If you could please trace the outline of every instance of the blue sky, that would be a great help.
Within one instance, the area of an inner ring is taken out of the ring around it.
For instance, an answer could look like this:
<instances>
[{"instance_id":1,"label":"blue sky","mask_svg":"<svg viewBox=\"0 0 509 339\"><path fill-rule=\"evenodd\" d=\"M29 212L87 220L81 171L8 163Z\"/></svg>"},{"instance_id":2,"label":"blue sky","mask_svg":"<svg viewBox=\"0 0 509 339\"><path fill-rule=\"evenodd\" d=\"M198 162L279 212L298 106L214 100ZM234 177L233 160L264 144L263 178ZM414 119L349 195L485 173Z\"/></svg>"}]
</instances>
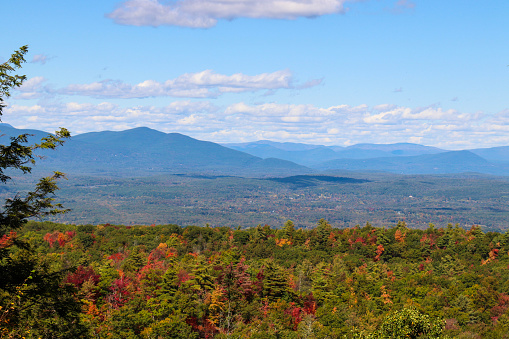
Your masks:
<instances>
[{"instance_id":1,"label":"blue sky","mask_svg":"<svg viewBox=\"0 0 509 339\"><path fill-rule=\"evenodd\" d=\"M117 130L145 126L166 132L179 132L199 139L217 142L240 142L264 139L344 146L363 142L378 143L411 142L451 149L473 148L509 145L509 1L437 0L183 0L126 0L53 1L18 0L3 2L2 37L0 61L5 61L20 45L29 45L28 61L20 72L29 78L23 87L13 92L2 120L18 128L33 128L51 131L61 126L75 134L92 131Z\"/></svg>"}]
</instances>

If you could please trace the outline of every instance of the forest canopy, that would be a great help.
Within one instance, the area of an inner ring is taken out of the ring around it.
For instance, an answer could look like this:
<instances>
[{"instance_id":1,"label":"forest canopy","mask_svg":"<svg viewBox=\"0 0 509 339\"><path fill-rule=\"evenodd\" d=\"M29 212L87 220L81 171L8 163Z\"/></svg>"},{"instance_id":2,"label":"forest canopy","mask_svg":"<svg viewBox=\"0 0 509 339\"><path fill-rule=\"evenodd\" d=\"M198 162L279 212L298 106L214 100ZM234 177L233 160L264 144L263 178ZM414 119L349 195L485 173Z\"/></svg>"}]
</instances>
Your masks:
<instances>
[{"instance_id":1,"label":"forest canopy","mask_svg":"<svg viewBox=\"0 0 509 339\"><path fill-rule=\"evenodd\" d=\"M290 220L277 229L266 225L248 229L168 225L137 226L103 225L68 225L49 222L29 222L18 235L36 247L38 257L52 258L52 265L59 270L73 268L62 281L75 286L76 295L82 302L81 318L90 335L99 338L326 338L416 338L422 335L428 338L481 336L485 338L507 338L509 298L509 233L484 232L478 225L467 230L451 224L439 228L433 225L424 230L410 229L403 223L386 228L375 228L368 224L346 229L334 228L323 218L314 229L296 229Z\"/></svg>"}]
</instances>

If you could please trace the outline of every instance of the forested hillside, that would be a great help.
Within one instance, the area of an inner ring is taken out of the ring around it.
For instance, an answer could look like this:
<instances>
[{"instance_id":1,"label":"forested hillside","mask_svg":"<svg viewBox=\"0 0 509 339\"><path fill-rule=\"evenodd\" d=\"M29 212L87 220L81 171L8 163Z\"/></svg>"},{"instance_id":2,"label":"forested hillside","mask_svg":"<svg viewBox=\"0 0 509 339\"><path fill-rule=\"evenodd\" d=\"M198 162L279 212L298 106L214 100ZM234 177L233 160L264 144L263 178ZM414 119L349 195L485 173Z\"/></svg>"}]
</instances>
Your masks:
<instances>
[{"instance_id":1,"label":"forested hillside","mask_svg":"<svg viewBox=\"0 0 509 339\"><path fill-rule=\"evenodd\" d=\"M225 227L167 226L66 225L47 222L30 222L17 232L6 235L0 240L0 249L8 246L15 239L26 240L38 258L55 272L66 272L60 286L75 289L71 294L76 302L81 303L81 324L92 338L405 338L426 334L428 338L446 337L467 338L507 338L509 326L509 233L484 232L478 225L468 230L450 224L439 228L431 225L425 230L410 229L403 223L387 228L376 228L369 225L343 229L334 228L322 218L314 229L296 229L290 220L277 229L267 225L243 230ZM37 323L45 320L32 318L28 311L33 305L22 285L9 294L2 294L2 305L12 299L11 308L0 310L1 327L4 335L14 331L27 338L49 337ZM22 260L20 247L14 260Z\"/></svg>"}]
</instances>

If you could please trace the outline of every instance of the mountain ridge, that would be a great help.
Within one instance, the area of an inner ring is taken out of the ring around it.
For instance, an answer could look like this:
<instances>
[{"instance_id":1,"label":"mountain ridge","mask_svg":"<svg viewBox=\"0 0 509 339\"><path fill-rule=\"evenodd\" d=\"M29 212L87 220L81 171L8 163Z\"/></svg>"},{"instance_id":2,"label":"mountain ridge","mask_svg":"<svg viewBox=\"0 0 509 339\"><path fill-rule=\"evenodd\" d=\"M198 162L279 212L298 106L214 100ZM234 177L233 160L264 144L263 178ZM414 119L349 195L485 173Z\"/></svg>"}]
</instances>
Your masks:
<instances>
[{"instance_id":1,"label":"mountain ridge","mask_svg":"<svg viewBox=\"0 0 509 339\"><path fill-rule=\"evenodd\" d=\"M264 159L242 152L230 149L211 142L198 140L178 133L166 133L147 128L138 128L117 132L110 131L85 133L70 138L63 147L55 151L41 152L45 159L37 164L37 169L44 169L57 168L61 171L74 174L127 176L144 176L165 173L201 173L254 176L277 175L288 175L312 173L312 169L281 159ZM0 126L3 133L15 135L24 133L28 130L20 130L4 126Z\"/></svg>"},{"instance_id":2,"label":"mountain ridge","mask_svg":"<svg viewBox=\"0 0 509 339\"><path fill-rule=\"evenodd\" d=\"M433 174L476 173L496 175L509 175L509 146L452 151L412 143L374 144L363 143L346 147L315 145L300 143L284 143L265 140L249 143L223 144L200 140L178 133L167 133L144 127L139 127L122 131L108 131L84 133L74 136L58 151L44 152L45 161L39 162L37 168L48 169L53 168L73 174L125 176L146 176L166 173L170 174L183 173L201 173L217 175L228 175L278 177L306 174L315 174L324 171L338 170L357 171L378 171L405 174ZM48 134L39 130L17 129L7 124L0 124L0 134L4 135L0 142L7 143L6 137L24 133L35 134L32 140Z\"/></svg>"}]
</instances>

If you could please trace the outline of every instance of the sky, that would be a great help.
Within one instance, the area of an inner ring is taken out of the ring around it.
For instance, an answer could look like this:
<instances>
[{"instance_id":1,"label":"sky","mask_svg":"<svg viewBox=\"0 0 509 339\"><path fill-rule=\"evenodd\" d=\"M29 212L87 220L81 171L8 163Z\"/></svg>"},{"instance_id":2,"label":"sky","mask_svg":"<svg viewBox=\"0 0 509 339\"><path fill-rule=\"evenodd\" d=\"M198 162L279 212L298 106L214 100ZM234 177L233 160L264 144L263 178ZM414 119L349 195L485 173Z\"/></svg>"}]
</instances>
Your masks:
<instances>
[{"instance_id":1,"label":"sky","mask_svg":"<svg viewBox=\"0 0 509 339\"><path fill-rule=\"evenodd\" d=\"M52 1L17 0L2 2L0 62L5 62L19 46L29 45L26 62L18 72L27 76L24 85L11 93L2 121L15 127L53 131L60 127L67 127L72 134L108 130L118 131L143 126L166 132L178 132L198 139L222 143L267 140L345 146L361 143L385 143L410 142L453 150L509 145L509 0L228 0L108 0Z\"/></svg>"}]
</instances>

